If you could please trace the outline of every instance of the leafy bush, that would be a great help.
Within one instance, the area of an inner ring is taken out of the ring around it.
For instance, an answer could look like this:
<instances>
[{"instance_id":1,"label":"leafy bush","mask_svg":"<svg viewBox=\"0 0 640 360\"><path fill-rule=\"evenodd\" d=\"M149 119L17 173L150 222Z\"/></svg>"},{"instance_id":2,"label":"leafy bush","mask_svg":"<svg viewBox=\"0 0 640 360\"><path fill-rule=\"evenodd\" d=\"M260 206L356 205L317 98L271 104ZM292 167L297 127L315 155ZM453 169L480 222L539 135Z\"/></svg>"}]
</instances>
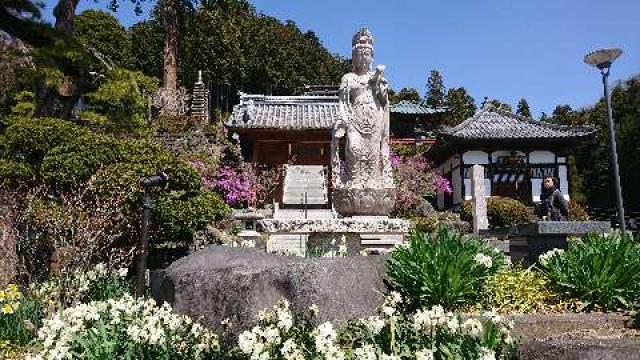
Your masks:
<instances>
[{"instance_id":1,"label":"leafy bush","mask_svg":"<svg viewBox=\"0 0 640 360\"><path fill-rule=\"evenodd\" d=\"M96 196L90 192L94 185L91 181L69 194L61 194L55 198L47 188L37 188L28 193L24 201L25 205L17 218L15 227L18 231L18 255L26 275L32 276L31 280L43 281L49 274L49 270L59 273L71 273L77 270L86 272L94 263L103 262L125 267L132 261L133 244L121 241L134 230L132 224L122 212L128 194L123 189L113 194Z\"/></svg>"},{"instance_id":2,"label":"leafy bush","mask_svg":"<svg viewBox=\"0 0 640 360\"><path fill-rule=\"evenodd\" d=\"M569 211L568 220L571 221L587 221L589 220L589 216L585 208L577 202L575 201L569 201L568 203L569 207Z\"/></svg>"},{"instance_id":3,"label":"leafy bush","mask_svg":"<svg viewBox=\"0 0 640 360\"><path fill-rule=\"evenodd\" d=\"M405 246L396 248L387 260L385 265L387 277L392 288L402 294L407 300L410 309L417 309L437 305L441 305L448 309L474 303L482 299L486 279L505 266L505 259L501 252L484 244L479 238L464 239L462 235L443 228L434 234L416 232L412 233L409 243Z\"/></svg>"},{"instance_id":4,"label":"leafy bush","mask_svg":"<svg viewBox=\"0 0 640 360\"><path fill-rule=\"evenodd\" d=\"M197 173L189 164L176 158L155 145L145 141L135 140L119 140L106 136L93 135L76 139L65 144L53 148L43 159L41 171L43 179L57 187L68 188L75 186L86 180L101 168L114 164L128 164L123 167L136 171L128 171L133 176L127 180L138 185L141 178L157 174L158 171L165 171L169 176L168 188L176 190L197 191L200 186Z\"/></svg>"},{"instance_id":5,"label":"leafy bush","mask_svg":"<svg viewBox=\"0 0 640 360\"><path fill-rule=\"evenodd\" d=\"M596 234L587 235L580 240L572 243L566 251L555 249L539 257L538 266L544 275L548 277L557 291L569 297L579 299L587 309L594 309L601 308L605 310L626 309L631 308L640 304L640 243L630 235L622 235L617 232L609 236Z\"/></svg>"},{"instance_id":6,"label":"leafy bush","mask_svg":"<svg viewBox=\"0 0 640 360\"><path fill-rule=\"evenodd\" d=\"M434 211L428 215L410 218L415 230L421 232L436 232L441 228L445 228L462 233L467 233L470 229L469 223L461 220L458 214L446 211L440 212Z\"/></svg>"},{"instance_id":7,"label":"leafy bush","mask_svg":"<svg viewBox=\"0 0 640 360\"><path fill-rule=\"evenodd\" d=\"M521 223L525 223L530 221L530 215L525 205L521 202L515 199L495 196L488 199L487 204L487 214L490 227L509 227ZM460 215L463 220L471 222L472 220L472 205L471 201L465 201L461 204Z\"/></svg>"},{"instance_id":8,"label":"leafy bush","mask_svg":"<svg viewBox=\"0 0 640 360\"><path fill-rule=\"evenodd\" d=\"M13 161L0 158L0 188L10 189L25 185L34 179L34 173L31 167L27 163Z\"/></svg>"},{"instance_id":9,"label":"leafy bush","mask_svg":"<svg viewBox=\"0 0 640 360\"><path fill-rule=\"evenodd\" d=\"M219 195L209 190L203 190L198 194L183 200L173 197L172 194L165 194L158 199L153 210L154 220L158 222L157 229L157 236L160 237L160 241L172 241L182 243L193 238L195 232L203 229L208 225L220 220L231 213L230 209L224 202Z\"/></svg>"},{"instance_id":10,"label":"leafy bush","mask_svg":"<svg viewBox=\"0 0 640 360\"><path fill-rule=\"evenodd\" d=\"M557 303L558 297L552 290L548 280L539 273L528 269L524 269L520 267L505 269L488 278L487 283L487 291L486 306L496 311L503 313L527 313L548 310L552 304Z\"/></svg>"},{"instance_id":11,"label":"leafy bush","mask_svg":"<svg viewBox=\"0 0 640 360\"><path fill-rule=\"evenodd\" d=\"M108 72L106 77L94 92L87 94L88 109L81 113L80 117L89 121L93 124L103 126L110 132L137 132L147 127L146 117L148 102L147 97L158 88L158 79L146 76L140 72L117 68Z\"/></svg>"},{"instance_id":12,"label":"leafy bush","mask_svg":"<svg viewBox=\"0 0 640 360\"><path fill-rule=\"evenodd\" d=\"M14 346L25 346L35 337L37 327L41 325L42 320L44 316L43 310L40 302L29 294L21 292L15 284L10 284L4 289L0 289L0 342L5 341Z\"/></svg>"},{"instance_id":13,"label":"leafy bush","mask_svg":"<svg viewBox=\"0 0 640 360\"><path fill-rule=\"evenodd\" d=\"M5 131L3 139L6 147L6 152L12 156L13 159L25 161L32 165L38 164L49 150L55 147L90 134L90 132L67 121L51 118L26 118L11 122Z\"/></svg>"},{"instance_id":14,"label":"leafy bush","mask_svg":"<svg viewBox=\"0 0 640 360\"><path fill-rule=\"evenodd\" d=\"M188 317L174 314L168 304L157 307L154 300L136 300L127 295L119 299L81 304L58 313L50 319L45 320L39 332L40 343L36 358L45 359L170 359L184 360L217 358L219 344L216 336Z\"/></svg>"},{"instance_id":15,"label":"leafy bush","mask_svg":"<svg viewBox=\"0 0 640 360\"><path fill-rule=\"evenodd\" d=\"M35 93L28 91L22 91L13 96L13 102L14 104L11 108L11 114L15 116L22 116L31 117L34 113L36 108L36 104Z\"/></svg>"}]
</instances>

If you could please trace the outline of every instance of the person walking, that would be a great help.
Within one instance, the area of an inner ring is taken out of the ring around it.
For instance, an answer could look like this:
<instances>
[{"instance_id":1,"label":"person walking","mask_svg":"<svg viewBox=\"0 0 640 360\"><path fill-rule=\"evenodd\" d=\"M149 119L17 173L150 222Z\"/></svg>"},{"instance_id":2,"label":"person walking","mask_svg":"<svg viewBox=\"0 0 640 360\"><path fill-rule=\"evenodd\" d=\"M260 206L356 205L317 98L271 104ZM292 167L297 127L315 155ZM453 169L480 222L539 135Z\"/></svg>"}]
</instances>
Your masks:
<instances>
[{"instance_id":1,"label":"person walking","mask_svg":"<svg viewBox=\"0 0 640 360\"><path fill-rule=\"evenodd\" d=\"M543 179L540 199L541 201L539 208L539 215L543 220L552 221L563 221L567 220L569 213L569 208L567 202L559 189L557 188L555 178L548 176Z\"/></svg>"}]
</instances>

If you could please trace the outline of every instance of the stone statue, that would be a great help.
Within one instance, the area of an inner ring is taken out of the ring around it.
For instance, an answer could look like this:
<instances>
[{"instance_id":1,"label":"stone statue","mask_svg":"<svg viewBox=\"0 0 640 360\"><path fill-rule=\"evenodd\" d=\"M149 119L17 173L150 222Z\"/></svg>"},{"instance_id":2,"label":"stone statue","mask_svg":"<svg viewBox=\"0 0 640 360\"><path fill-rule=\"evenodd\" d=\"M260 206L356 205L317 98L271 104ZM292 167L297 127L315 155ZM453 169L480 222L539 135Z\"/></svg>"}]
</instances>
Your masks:
<instances>
[{"instance_id":1,"label":"stone statue","mask_svg":"<svg viewBox=\"0 0 640 360\"><path fill-rule=\"evenodd\" d=\"M389 159L389 122L388 83L384 75L385 66L381 65L377 66L375 71L370 71L373 60L373 37L368 29L364 28L354 35L352 43L352 57L353 71L344 75L341 82L339 94L340 110L340 120L334 125L332 140L333 202L337 212L344 216L387 216L392 209L395 201L395 191ZM339 144L342 137L346 137L344 163L340 158Z\"/></svg>"}]
</instances>

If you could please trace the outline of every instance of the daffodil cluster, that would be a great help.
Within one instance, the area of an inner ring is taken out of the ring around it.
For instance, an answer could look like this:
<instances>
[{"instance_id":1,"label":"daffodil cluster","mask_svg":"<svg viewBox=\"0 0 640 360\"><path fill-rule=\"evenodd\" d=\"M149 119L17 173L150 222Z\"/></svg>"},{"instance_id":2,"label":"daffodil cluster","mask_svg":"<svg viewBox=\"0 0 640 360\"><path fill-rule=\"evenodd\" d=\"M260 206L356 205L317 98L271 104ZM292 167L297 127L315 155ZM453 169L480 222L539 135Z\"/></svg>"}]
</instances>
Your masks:
<instances>
[{"instance_id":1,"label":"daffodil cluster","mask_svg":"<svg viewBox=\"0 0 640 360\"><path fill-rule=\"evenodd\" d=\"M564 254L564 250L559 248L555 248L539 256L538 261L542 266L546 266L552 258L558 255Z\"/></svg>"},{"instance_id":2,"label":"daffodil cluster","mask_svg":"<svg viewBox=\"0 0 640 360\"><path fill-rule=\"evenodd\" d=\"M107 298L120 296L126 293L126 288L125 279L127 275L128 269L124 268L114 269L107 267L104 263L99 263L92 268L86 271L78 270L52 278L38 287L36 291L39 298L45 303L56 304L60 307L71 306L94 300L106 300Z\"/></svg>"},{"instance_id":3,"label":"daffodil cluster","mask_svg":"<svg viewBox=\"0 0 640 360\"><path fill-rule=\"evenodd\" d=\"M371 316L351 321L344 327L337 328L329 322L314 326L305 320L300 321L291 313L289 302L283 301L259 314L259 324L250 330L241 334L238 339L239 349L251 360L302 360L306 359L329 360L436 360L453 358L487 360L505 360L511 358L514 348L510 333L512 324L504 318L494 313L485 312L482 316L465 319L451 312L447 312L440 306L422 309L412 314L406 314L402 308L403 298L397 293L389 293L380 309L380 316Z\"/></svg>"},{"instance_id":4,"label":"daffodil cluster","mask_svg":"<svg viewBox=\"0 0 640 360\"><path fill-rule=\"evenodd\" d=\"M20 300L22 299L23 295L19 290L17 285L13 284L9 284L6 288L0 291L0 306L1 316L6 315L13 315L20 305Z\"/></svg>"},{"instance_id":5,"label":"daffodil cluster","mask_svg":"<svg viewBox=\"0 0 640 360\"><path fill-rule=\"evenodd\" d=\"M137 300L127 294L123 298L77 305L56 314L50 319L46 319L38 332L38 339L41 346L38 352L31 354L27 359L37 360L77 359L78 355L102 346L102 342L106 339L110 340L109 358L137 358L201 359L220 350L216 335L187 317L173 313L168 303L158 307L152 299Z\"/></svg>"},{"instance_id":6,"label":"daffodil cluster","mask_svg":"<svg viewBox=\"0 0 640 360\"><path fill-rule=\"evenodd\" d=\"M381 308L382 317L375 316L357 320L348 337L354 346L345 349L346 342L341 341L347 359L362 360L430 360L455 358L489 360L497 360L510 359L514 350L513 340L510 334L512 324L504 318L492 312L487 312L478 317L465 319L454 313L445 311L442 306L421 309L412 314L407 314L398 307L402 304L402 298L396 293L390 293Z\"/></svg>"},{"instance_id":7,"label":"daffodil cluster","mask_svg":"<svg viewBox=\"0 0 640 360\"><path fill-rule=\"evenodd\" d=\"M330 322L316 327L311 326L311 318L298 318L294 317L288 301L282 300L271 308L266 309L258 314L259 324L239 335L238 344L240 350L252 360L281 359L291 360L320 359L344 359L344 354L340 349L336 341L337 334ZM317 306L313 305L308 309L311 316L317 315L318 310Z\"/></svg>"}]
</instances>

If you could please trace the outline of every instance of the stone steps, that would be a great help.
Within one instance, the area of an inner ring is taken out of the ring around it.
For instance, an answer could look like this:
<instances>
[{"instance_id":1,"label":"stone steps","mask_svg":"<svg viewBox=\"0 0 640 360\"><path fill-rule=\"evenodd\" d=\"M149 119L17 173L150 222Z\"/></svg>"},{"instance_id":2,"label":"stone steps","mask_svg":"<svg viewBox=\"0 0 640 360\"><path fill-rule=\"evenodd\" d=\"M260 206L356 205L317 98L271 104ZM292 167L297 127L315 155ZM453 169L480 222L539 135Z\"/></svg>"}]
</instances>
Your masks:
<instances>
[{"instance_id":1,"label":"stone steps","mask_svg":"<svg viewBox=\"0 0 640 360\"><path fill-rule=\"evenodd\" d=\"M326 170L324 166L320 165L286 165L285 175L283 197L283 205L298 205L303 204L320 205L328 205L328 193L326 184Z\"/></svg>"}]
</instances>

